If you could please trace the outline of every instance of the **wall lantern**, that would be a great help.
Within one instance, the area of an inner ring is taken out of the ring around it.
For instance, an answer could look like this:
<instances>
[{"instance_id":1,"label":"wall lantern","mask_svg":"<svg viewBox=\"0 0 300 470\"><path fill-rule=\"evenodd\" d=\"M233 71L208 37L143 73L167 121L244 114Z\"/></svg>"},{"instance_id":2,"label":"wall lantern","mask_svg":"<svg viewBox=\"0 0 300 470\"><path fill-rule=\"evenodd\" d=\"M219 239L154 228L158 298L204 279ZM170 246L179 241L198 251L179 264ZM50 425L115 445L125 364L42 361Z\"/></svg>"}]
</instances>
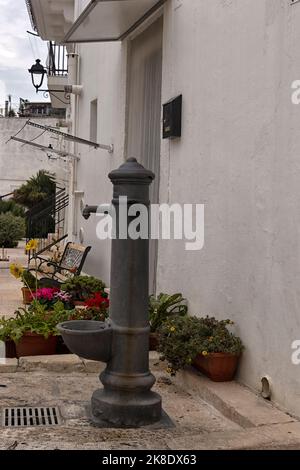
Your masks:
<instances>
[{"instance_id":1,"label":"wall lantern","mask_svg":"<svg viewBox=\"0 0 300 470\"><path fill-rule=\"evenodd\" d=\"M41 60L37 59L35 64L33 64L31 68L28 70L31 75L33 86L35 87L37 94L43 83L45 74L46 74L46 70L41 64Z\"/></svg>"}]
</instances>

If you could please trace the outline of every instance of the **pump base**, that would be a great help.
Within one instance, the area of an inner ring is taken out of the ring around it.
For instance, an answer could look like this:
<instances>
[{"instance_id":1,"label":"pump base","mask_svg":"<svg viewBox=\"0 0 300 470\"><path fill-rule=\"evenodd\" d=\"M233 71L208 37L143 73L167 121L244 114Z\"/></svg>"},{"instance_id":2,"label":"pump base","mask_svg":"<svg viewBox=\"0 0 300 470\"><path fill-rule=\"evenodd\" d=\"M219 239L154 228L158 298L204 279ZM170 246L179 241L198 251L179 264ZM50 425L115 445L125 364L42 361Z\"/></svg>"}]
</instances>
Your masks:
<instances>
[{"instance_id":1,"label":"pump base","mask_svg":"<svg viewBox=\"0 0 300 470\"><path fill-rule=\"evenodd\" d=\"M98 425L104 421L116 426L129 427L138 427L150 425L161 420L162 416L162 407L161 398L157 393L150 391L138 393L126 392L122 391L121 393L116 391L101 389L94 392L91 402L91 417L94 424Z\"/></svg>"}]
</instances>

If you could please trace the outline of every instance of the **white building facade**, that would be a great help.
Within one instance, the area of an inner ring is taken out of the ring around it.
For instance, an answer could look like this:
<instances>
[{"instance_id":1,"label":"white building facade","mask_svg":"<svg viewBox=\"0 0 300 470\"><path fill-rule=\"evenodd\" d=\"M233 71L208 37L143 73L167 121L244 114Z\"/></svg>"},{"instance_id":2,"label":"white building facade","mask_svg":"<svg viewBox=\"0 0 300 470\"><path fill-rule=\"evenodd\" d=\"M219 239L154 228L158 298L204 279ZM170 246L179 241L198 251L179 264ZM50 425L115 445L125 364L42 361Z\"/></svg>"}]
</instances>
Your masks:
<instances>
[{"instance_id":1,"label":"white building facade","mask_svg":"<svg viewBox=\"0 0 300 470\"><path fill-rule=\"evenodd\" d=\"M57 143L49 133L41 135L42 131L40 129L29 126L25 126L27 119L23 118L0 118L0 196L8 194L12 192L26 182L31 177L37 174L38 170L44 170L54 175L58 185L63 188L67 187L69 180L69 166L60 159L49 151L48 155L37 148L14 141L10 140L12 136L16 136L28 142L38 143L42 146L47 147L51 144L54 148ZM35 118L31 120L39 125L56 128L61 122L55 118Z\"/></svg>"},{"instance_id":2,"label":"white building facade","mask_svg":"<svg viewBox=\"0 0 300 470\"><path fill-rule=\"evenodd\" d=\"M70 184L72 196L69 221L69 236L93 248L86 266L87 273L99 276L109 283L110 259L110 243L96 238L96 218L85 221L79 212L84 204L110 203L113 188L106 175L131 155L157 174L152 191L152 201L171 204L197 203L205 205L205 245L201 251L185 251L185 241L160 241L151 250L151 286L158 292L181 292L188 300L191 315L213 314L219 318L232 318L236 323L236 331L246 345L238 379L258 391L262 376L269 375L272 385L272 400L300 417L300 366L292 362L292 343L300 338L300 251L299 236L300 164L300 107L292 104L292 82L300 78L300 5L287 0L167 0L158 4L158 9L121 41L116 41L67 44L73 66L69 84L82 86L81 94L71 95L70 132L79 137L114 146L113 155L103 149L88 149L76 143L70 149L81 157L73 166ZM45 1L31 0L31 13L40 36L46 40L64 41L72 25L87 5L97 3L91 17L83 21L73 38L86 38L94 22L99 29L90 33L99 39L122 23L112 4L127 8L131 1L104 2L111 11L101 10L101 2L63 0ZM182 94L182 137L175 139L162 139L162 104Z\"/></svg>"}]
</instances>

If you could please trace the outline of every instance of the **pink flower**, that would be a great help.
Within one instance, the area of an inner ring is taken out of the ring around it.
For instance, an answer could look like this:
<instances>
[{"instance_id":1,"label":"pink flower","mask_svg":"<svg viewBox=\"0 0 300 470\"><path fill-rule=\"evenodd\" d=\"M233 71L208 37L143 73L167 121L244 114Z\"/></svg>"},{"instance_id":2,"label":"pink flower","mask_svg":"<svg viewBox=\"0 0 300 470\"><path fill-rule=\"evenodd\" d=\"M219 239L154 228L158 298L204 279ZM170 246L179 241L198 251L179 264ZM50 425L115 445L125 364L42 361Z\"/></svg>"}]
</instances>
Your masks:
<instances>
[{"instance_id":1,"label":"pink flower","mask_svg":"<svg viewBox=\"0 0 300 470\"><path fill-rule=\"evenodd\" d=\"M35 292L34 297L39 300L53 301L54 296L58 291L58 289L54 288L43 288L39 289Z\"/></svg>"},{"instance_id":2,"label":"pink flower","mask_svg":"<svg viewBox=\"0 0 300 470\"><path fill-rule=\"evenodd\" d=\"M66 303L70 302L72 297L69 293L60 291L54 294L55 299L59 300Z\"/></svg>"}]
</instances>

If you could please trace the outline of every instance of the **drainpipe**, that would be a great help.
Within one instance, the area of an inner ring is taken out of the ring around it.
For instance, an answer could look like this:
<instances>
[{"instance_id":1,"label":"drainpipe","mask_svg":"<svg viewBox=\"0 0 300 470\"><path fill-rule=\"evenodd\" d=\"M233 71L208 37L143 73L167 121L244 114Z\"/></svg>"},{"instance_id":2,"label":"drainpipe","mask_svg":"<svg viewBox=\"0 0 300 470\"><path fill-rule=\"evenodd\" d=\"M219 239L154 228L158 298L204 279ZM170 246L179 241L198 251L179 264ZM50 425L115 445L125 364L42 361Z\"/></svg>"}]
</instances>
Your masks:
<instances>
[{"instance_id":1,"label":"drainpipe","mask_svg":"<svg viewBox=\"0 0 300 470\"><path fill-rule=\"evenodd\" d=\"M74 135L77 135L78 115L78 103L79 99L78 94L72 94L72 87L77 85L78 81L79 65L79 54L75 52L71 52L67 54L68 60L68 84L65 88L67 93L70 93L71 111L71 130ZM68 222L68 227L69 241L73 241L73 235L75 235L76 230L74 230L75 206L74 195L77 188L77 162L73 158L70 164L70 179L69 183L70 185L69 189L70 201L68 215L69 213ZM71 144L71 153L77 154L78 148L77 142L76 143Z\"/></svg>"}]
</instances>

